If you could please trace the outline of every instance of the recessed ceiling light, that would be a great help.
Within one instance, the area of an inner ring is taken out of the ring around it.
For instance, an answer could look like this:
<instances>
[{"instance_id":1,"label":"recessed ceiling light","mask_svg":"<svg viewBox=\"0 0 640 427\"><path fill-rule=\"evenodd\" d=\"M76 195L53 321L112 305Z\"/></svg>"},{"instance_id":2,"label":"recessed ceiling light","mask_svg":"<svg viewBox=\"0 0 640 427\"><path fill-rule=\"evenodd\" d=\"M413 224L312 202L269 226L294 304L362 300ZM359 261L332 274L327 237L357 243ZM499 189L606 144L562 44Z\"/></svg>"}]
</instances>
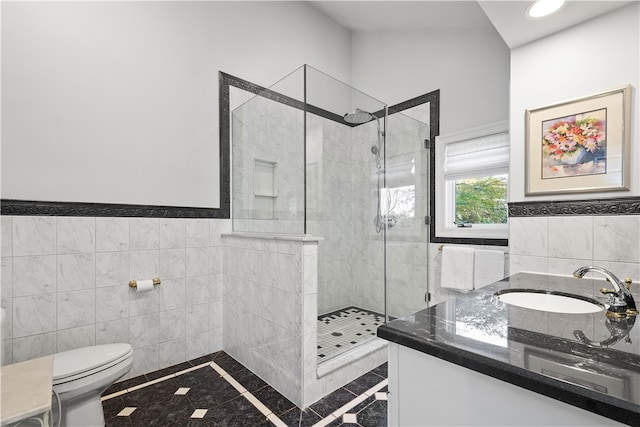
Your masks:
<instances>
[{"instance_id":1,"label":"recessed ceiling light","mask_svg":"<svg viewBox=\"0 0 640 427\"><path fill-rule=\"evenodd\" d=\"M564 4L566 0L537 0L527 8L526 15L532 18L539 18L547 16L553 13L558 11Z\"/></svg>"}]
</instances>

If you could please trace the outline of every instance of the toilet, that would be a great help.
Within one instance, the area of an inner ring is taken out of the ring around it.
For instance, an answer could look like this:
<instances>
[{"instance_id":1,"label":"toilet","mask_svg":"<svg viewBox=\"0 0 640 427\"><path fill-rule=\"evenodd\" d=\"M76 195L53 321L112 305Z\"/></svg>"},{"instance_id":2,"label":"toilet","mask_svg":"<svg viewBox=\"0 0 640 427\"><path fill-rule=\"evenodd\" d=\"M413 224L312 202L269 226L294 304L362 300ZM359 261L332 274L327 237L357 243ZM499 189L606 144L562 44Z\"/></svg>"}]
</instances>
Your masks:
<instances>
[{"instance_id":1,"label":"toilet","mask_svg":"<svg viewBox=\"0 0 640 427\"><path fill-rule=\"evenodd\" d=\"M132 359L133 351L131 345L124 343L91 346L58 353L53 355L53 390L59 396L61 408L60 414L61 426L103 427L105 425L103 409L101 401L101 394L115 382L129 372L132 365ZM54 414L54 425L57 420Z\"/></svg>"}]
</instances>

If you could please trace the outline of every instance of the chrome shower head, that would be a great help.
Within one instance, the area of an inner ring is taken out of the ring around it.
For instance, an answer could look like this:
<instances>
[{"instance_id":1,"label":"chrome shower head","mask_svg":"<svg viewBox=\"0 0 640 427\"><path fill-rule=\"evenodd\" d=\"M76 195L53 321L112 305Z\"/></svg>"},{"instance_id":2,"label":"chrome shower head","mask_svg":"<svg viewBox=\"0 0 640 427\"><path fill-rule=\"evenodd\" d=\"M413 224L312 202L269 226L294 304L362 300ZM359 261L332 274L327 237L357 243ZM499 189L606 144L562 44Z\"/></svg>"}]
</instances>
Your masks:
<instances>
[{"instance_id":1,"label":"chrome shower head","mask_svg":"<svg viewBox=\"0 0 640 427\"><path fill-rule=\"evenodd\" d=\"M357 108L353 111L344 115L343 117L346 122L352 124L361 124L366 123L374 119L375 115L374 117L371 113Z\"/></svg>"}]
</instances>

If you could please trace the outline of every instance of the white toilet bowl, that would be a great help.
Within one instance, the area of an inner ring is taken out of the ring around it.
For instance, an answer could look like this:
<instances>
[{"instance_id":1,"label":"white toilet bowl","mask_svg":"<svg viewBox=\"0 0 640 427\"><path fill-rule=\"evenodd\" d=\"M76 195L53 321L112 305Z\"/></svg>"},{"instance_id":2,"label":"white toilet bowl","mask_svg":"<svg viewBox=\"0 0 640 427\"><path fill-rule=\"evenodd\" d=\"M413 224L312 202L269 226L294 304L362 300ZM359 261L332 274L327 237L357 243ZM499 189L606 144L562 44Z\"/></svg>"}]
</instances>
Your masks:
<instances>
[{"instance_id":1,"label":"white toilet bowl","mask_svg":"<svg viewBox=\"0 0 640 427\"><path fill-rule=\"evenodd\" d=\"M131 369L133 350L129 344L118 343L116 344L100 345L81 348L54 354L53 361L53 389L59 396L61 407L61 426L103 427L105 425L103 409L101 401L101 394L116 381L127 373Z\"/></svg>"}]
</instances>

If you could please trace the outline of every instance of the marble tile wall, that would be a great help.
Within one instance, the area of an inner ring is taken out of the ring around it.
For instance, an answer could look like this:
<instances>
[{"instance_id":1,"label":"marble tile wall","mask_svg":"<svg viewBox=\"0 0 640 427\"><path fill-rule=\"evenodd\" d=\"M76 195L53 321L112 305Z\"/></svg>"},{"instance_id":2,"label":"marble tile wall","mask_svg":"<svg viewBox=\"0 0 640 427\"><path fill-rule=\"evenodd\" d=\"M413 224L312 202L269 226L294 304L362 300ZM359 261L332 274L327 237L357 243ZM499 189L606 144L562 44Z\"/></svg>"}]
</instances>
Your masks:
<instances>
[{"instance_id":1,"label":"marble tile wall","mask_svg":"<svg viewBox=\"0 0 640 427\"><path fill-rule=\"evenodd\" d=\"M355 304L353 286L353 247L356 231L354 225L353 211L360 206L360 198L354 198L353 180L357 172L353 169L351 128L327 119L311 114L307 115L307 233L323 238L318 245L318 310L320 314L329 312Z\"/></svg>"},{"instance_id":2,"label":"marble tile wall","mask_svg":"<svg viewBox=\"0 0 640 427\"><path fill-rule=\"evenodd\" d=\"M565 275L571 275L574 270L583 265L596 265L608 269L622 279L629 277L637 284L640 278L640 215L617 215L613 216L560 216L538 217L510 217L510 269L512 274L523 271Z\"/></svg>"},{"instance_id":3,"label":"marble tile wall","mask_svg":"<svg viewBox=\"0 0 640 427\"><path fill-rule=\"evenodd\" d=\"M235 233L223 236L224 306L224 350L242 363L298 406L306 407L352 380L378 366L386 360L386 347L378 345L375 350L362 352L350 358L348 362L319 377L317 365L318 263L318 241L309 236L271 236L246 233Z\"/></svg>"},{"instance_id":4,"label":"marble tile wall","mask_svg":"<svg viewBox=\"0 0 640 427\"><path fill-rule=\"evenodd\" d=\"M307 347L315 357L317 317L317 241L303 238L258 236L241 233L223 236L224 306L224 334L225 350L297 405L302 403L302 389L303 367L307 361L303 350Z\"/></svg>"},{"instance_id":5,"label":"marble tile wall","mask_svg":"<svg viewBox=\"0 0 640 427\"><path fill-rule=\"evenodd\" d=\"M232 153L233 211L234 231L285 233L304 233L304 134L303 111L260 96L256 96L235 109L232 114ZM256 219L254 212L254 167L257 160L276 164L274 180L275 209L273 219Z\"/></svg>"},{"instance_id":6,"label":"marble tile wall","mask_svg":"<svg viewBox=\"0 0 640 427\"><path fill-rule=\"evenodd\" d=\"M89 345L122 342L130 343L135 349L133 366L129 376L136 376L222 349L222 251L220 234L231 230L230 220L198 219L56 217L4 216L0 218L2 228L1 269L2 288L1 301L7 315L2 327L2 364L8 364ZM138 293L127 285L131 279L143 280L158 276L163 283L147 293Z\"/></svg>"}]
</instances>

